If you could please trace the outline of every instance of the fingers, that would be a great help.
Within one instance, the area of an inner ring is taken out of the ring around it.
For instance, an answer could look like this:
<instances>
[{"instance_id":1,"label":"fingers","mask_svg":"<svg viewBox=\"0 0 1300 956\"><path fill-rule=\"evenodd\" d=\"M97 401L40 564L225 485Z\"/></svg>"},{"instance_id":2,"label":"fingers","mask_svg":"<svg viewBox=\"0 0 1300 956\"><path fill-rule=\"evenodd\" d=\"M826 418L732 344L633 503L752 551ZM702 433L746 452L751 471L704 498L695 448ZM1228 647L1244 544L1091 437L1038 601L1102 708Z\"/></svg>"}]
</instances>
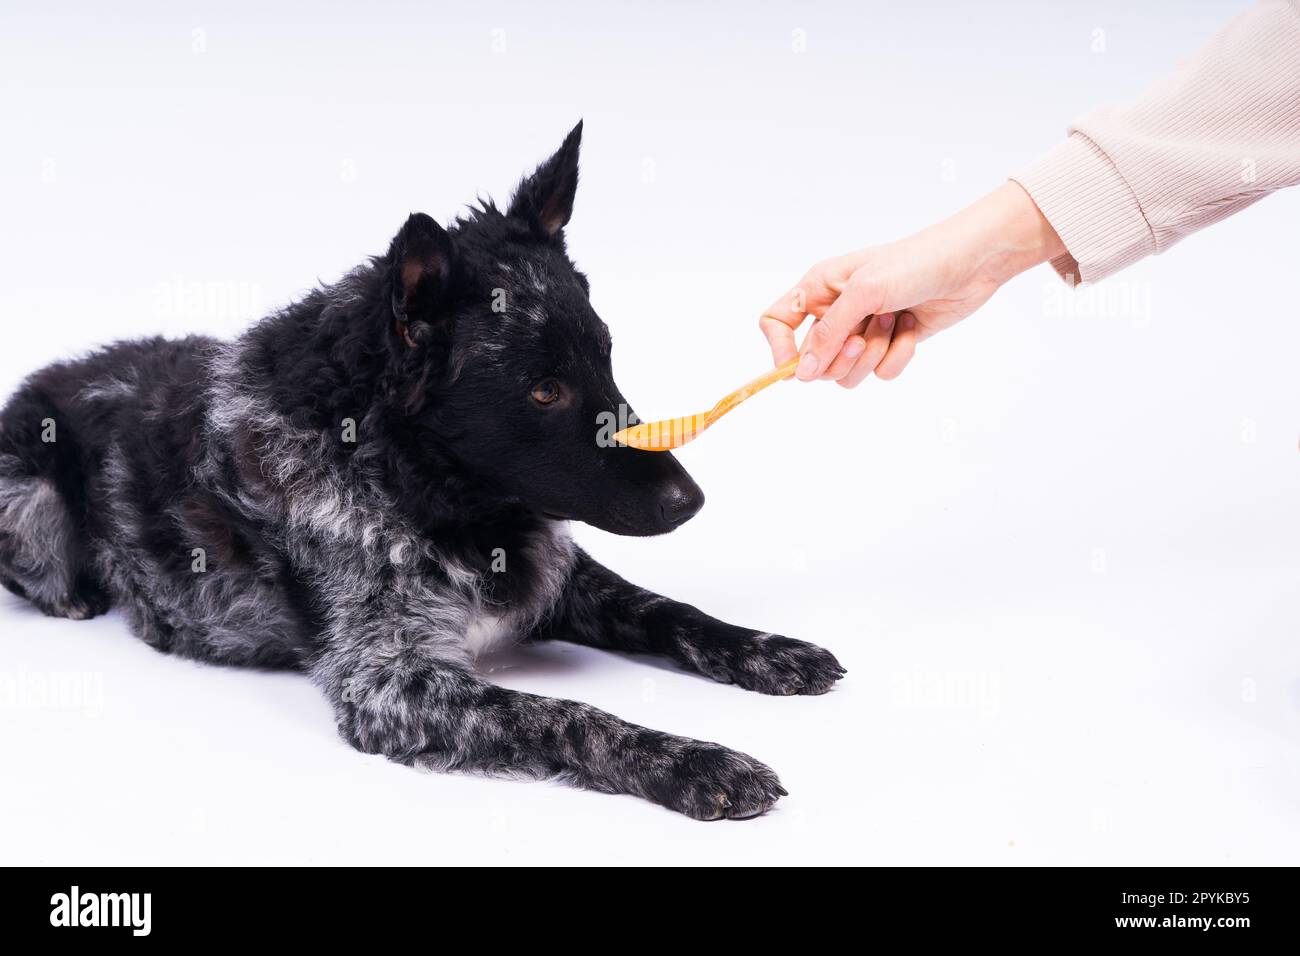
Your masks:
<instances>
[{"instance_id":1,"label":"fingers","mask_svg":"<svg viewBox=\"0 0 1300 956\"><path fill-rule=\"evenodd\" d=\"M867 378L877 367L888 351L895 324L895 313L883 313L874 316L867 327L863 351L847 372L836 379L839 384L847 389L855 387Z\"/></svg>"},{"instance_id":2,"label":"fingers","mask_svg":"<svg viewBox=\"0 0 1300 956\"><path fill-rule=\"evenodd\" d=\"M764 314L760 319L759 325L770 346L775 366L779 366L794 358L798 352L794 334L794 329L791 325L768 314Z\"/></svg>"},{"instance_id":3,"label":"fingers","mask_svg":"<svg viewBox=\"0 0 1300 956\"><path fill-rule=\"evenodd\" d=\"M840 350L829 366L821 373L820 378L827 380L838 381L851 371L855 363L864 352L867 344L864 334L868 326L868 321L863 321L853 328Z\"/></svg>"},{"instance_id":4,"label":"fingers","mask_svg":"<svg viewBox=\"0 0 1300 956\"><path fill-rule=\"evenodd\" d=\"M883 380L889 380L898 376L913 356L917 339L917 325L915 317L909 312L903 312L898 318L893 338L885 355L875 369L876 376Z\"/></svg>"},{"instance_id":5,"label":"fingers","mask_svg":"<svg viewBox=\"0 0 1300 956\"><path fill-rule=\"evenodd\" d=\"M821 320L815 321L802 344L803 355L796 374L800 380L831 379L848 388L858 385L873 372L881 379L895 378L912 358L917 340L917 325L914 314L882 311L884 293L879 284L864 275L864 267L851 274L850 269L863 264L845 259L820 262L795 287L775 301L760 318L760 327L769 344L775 365L784 364L800 353L794 334L810 314L821 314Z\"/></svg>"},{"instance_id":6,"label":"fingers","mask_svg":"<svg viewBox=\"0 0 1300 956\"><path fill-rule=\"evenodd\" d=\"M803 355L796 374L799 379L808 381L818 377L829 368L855 328L879 309L881 294L876 284L856 273L818 322L814 324L803 343Z\"/></svg>"},{"instance_id":7,"label":"fingers","mask_svg":"<svg viewBox=\"0 0 1300 956\"><path fill-rule=\"evenodd\" d=\"M861 335L851 334L845 341L840 351L827 369L820 374L822 379L838 381L852 369L855 362L863 352L866 346L865 340Z\"/></svg>"},{"instance_id":8,"label":"fingers","mask_svg":"<svg viewBox=\"0 0 1300 956\"><path fill-rule=\"evenodd\" d=\"M798 352L794 332L804 321L808 313L819 313L832 302L836 294L827 277L827 263L821 263L814 267L790 290L777 299L760 317L760 327L770 346L775 364L779 366L795 357Z\"/></svg>"}]
</instances>

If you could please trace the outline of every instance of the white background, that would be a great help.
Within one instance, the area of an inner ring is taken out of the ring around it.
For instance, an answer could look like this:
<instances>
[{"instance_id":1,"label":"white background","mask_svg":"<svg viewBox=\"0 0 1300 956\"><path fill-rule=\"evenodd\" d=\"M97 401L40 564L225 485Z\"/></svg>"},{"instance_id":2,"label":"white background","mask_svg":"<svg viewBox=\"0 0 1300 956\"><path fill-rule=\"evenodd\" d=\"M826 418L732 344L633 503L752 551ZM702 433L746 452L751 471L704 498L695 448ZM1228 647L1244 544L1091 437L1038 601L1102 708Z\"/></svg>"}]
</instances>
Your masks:
<instances>
[{"instance_id":1,"label":"white background","mask_svg":"<svg viewBox=\"0 0 1300 956\"><path fill-rule=\"evenodd\" d=\"M0 596L0 854L10 863L480 862L1295 863L1300 842L1300 520L1295 279L1300 193L1278 195L1091 290L1069 295L1046 266L1018 278L966 324L927 343L901 380L856 389L780 384L680 455L710 497L702 515L670 537L638 541L575 528L593 554L632 580L733 620L829 646L851 673L825 698L765 698L639 660L560 644L511 653L490 663L502 684L587 701L642 724L725 743L770 763L791 792L763 819L703 825L640 801L539 784L423 774L354 752L336 736L327 704L303 677L207 667L157 654L128 634L118 613L86 623L46 619L12 596ZM1141 90L1246 5L1242 3L842 3L587 5L562 16L537 4L311 4L59 5L6 2L0 32L1 384L5 395L35 367L121 336L203 330L224 334L383 249L410 210L448 218L480 191L500 198L584 116L583 178L569 244L615 337L615 373L643 416L694 412L769 365L755 316L817 258L905 235L977 198L1059 140L1072 116ZM82 689L63 701L41 690L62 680Z\"/></svg>"}]
</instances>

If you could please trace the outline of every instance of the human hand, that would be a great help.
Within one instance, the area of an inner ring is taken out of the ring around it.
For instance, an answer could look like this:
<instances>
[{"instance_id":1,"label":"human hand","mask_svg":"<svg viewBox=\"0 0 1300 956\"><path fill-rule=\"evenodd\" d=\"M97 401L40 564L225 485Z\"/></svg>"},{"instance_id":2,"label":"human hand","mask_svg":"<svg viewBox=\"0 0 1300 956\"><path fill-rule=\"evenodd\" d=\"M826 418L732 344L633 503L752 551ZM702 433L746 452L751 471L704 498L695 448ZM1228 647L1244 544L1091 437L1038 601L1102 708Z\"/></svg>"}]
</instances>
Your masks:
<instances>
[{"instance_id":1,"label":"human hand","mask_svg":"<svg viewBox=\"0 0 1300 956\"><path fill-rule=\"evenodd\" d=\"M804 340L797 377L805 381L822 378L853 388L874 372L881 379L894 379L910 361L917 343L969 316L1012 276L1065 252L1064 245L1022 187L1010 181L947 220L907 238L820 262L764 313L759 322L778 366L800 354L793 335L810 313L816 319Z\"/></svg>"}]
</instances>

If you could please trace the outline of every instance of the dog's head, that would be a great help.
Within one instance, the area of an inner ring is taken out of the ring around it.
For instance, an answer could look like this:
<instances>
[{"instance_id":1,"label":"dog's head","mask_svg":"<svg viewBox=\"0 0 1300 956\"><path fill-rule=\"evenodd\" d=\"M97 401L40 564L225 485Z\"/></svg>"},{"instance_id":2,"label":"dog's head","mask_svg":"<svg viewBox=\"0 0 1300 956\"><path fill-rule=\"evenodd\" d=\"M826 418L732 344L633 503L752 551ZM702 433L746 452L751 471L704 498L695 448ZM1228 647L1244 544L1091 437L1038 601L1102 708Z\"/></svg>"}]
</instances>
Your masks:
<instances>
[{"instance_id":1,"label":"dog's head","mask_svg":"<svg viewBox=\"0 0 1300 956\"><path fill-rule=\"evenodd\" d=\"M426 214L411 215L383 260L393 311L389 346L397 363L406 411L419 440L435 443L470 472L538 514L581 521L618 534L651 535L671 531L702 508L703 493L671 454L641 452L611 443L609 421L636 422L612 376L610 333L591 305L587 280L565 253L564 229L572 213L578 177L580 122L552 157L521 182L504 214L489 204L445 230Z\"/></svg>"}]
</instances>

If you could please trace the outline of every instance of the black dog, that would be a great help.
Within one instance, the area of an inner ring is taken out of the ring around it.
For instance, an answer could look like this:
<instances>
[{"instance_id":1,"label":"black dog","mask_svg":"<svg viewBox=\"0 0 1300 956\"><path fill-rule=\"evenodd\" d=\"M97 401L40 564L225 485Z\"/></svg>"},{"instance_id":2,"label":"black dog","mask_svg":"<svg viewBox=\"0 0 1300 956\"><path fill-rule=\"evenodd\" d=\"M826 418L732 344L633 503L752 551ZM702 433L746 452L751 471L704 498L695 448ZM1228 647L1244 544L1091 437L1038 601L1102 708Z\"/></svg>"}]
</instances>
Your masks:
<instances>
[{"instance_id":1,"label":"black dog","mask_svg":"<svg viewBox=\"0 0 1300 956\"><path fill-rule=\"evenodd\" d=\"M385 255L258 323L233 344L200 338L128 342L33 374L0 415L0 580L49 614L81 619L120 606L137 635L160 650L220 663L305 670L333 702L342 735L357 748L406 763L563 779L596 790L636 794L696 818L747 817L763 812L785 793L771 769L738 751L637 727L587 705L500 689L477 675L472 658L498 641L556 639L665 657L713 679L770 694L823 694L844 672L830 652L792 639L730 625L623 581L572 545L564 522L575 519L624 535L668 532L698 512L704 496L672 456L620 448L599 437L597 423L627 409L611 375L609 334L589 303L587 280L567 258L562 230L570 218L578 177L579 123L553 157L522 182L504 215L489 203L444 229L423 213L410 216Z\"/></svg>"}]
</instances>

